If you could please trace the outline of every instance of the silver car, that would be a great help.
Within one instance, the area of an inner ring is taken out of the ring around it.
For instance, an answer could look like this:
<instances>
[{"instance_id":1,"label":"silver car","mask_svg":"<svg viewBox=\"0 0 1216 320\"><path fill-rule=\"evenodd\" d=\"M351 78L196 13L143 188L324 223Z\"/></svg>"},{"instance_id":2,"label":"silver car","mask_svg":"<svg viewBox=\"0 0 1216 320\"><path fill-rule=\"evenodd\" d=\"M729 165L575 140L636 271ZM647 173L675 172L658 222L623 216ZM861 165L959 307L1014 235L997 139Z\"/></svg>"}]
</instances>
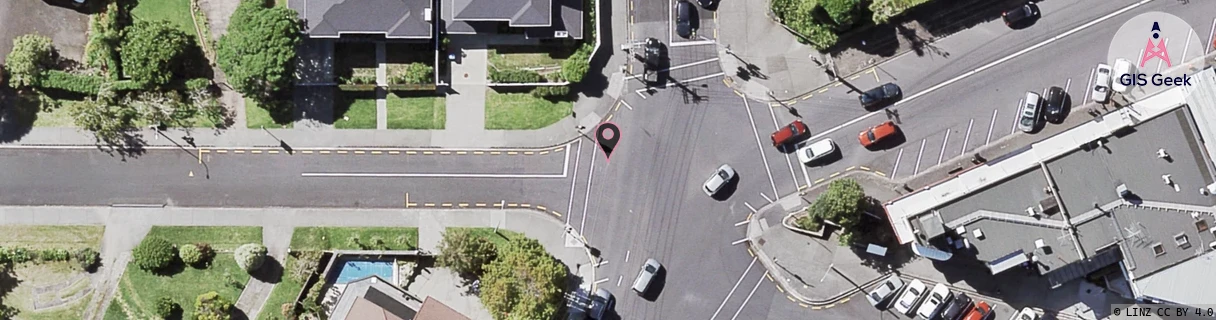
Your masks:
<instances>
[{"instance_id":1,"label":"silver car","mask_svg":"<svg viewBox=\"0 0 1216 320\"><path fill-rule=\"evenodd\" d=\"M722 164L709 178L703 185L703 191L708 195L712 197L718 192L735 177L735 171L729 164Z\"/></svg>"},{"instance_id":2,"label":"silver car","mask_svg":"<svg viewBox=\"0 0 1216 320\"><path fill-rule=\"evenodd\" d=\"M1021 115L1018 123L1018 127L1021 131L1029 133L1033 131L1039 124L1041 118L1041 97L1038 93L1032 92L1027 92L1023 103L1021 107Z\"/></svg>"},{"instance_id":3,"label":"silver car","mask_svg":"<svg viewBox=\"0 0 1216 320\"><path fill-rule=\"evenodd\" d=\"M866 296L867 300L871 303L872 306L878 307L881 303L885 301L896 292L900 290L904 285L904 283L898 275L891 275Z\"/></svg>"},{"instance_id":4,"label":"silver car","mask_svg":"<svg viewBox=\"0 0 1216 320\"><path fill-rule=\"evenodd\" d=\"M659 271L662 267L660 263L652 258L646 261L634 282L632 288L638 295L644 295L650 286Z\"/></svg>"}]
</instances>

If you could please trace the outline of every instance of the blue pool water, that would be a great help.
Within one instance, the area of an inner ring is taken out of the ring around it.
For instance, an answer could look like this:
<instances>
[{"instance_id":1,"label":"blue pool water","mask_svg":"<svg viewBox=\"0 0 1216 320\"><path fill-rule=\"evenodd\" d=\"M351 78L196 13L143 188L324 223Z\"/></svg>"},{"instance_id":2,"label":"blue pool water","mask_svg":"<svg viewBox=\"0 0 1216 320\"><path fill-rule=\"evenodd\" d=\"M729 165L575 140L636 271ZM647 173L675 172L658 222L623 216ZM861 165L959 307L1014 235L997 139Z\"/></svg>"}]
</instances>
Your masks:
<instances>
[{"instance_id":1,"label":"blue pool water","mask_svg":"<svg viewBox=\"0 0 1216 320\"><path fill-rule=\"evenodd\" d=\"M340 284L345 284L373 275L375 275L387 281L394 281L393 276L393 262L389 261L350 260L349 260L343 262L335 283Z\"/></svg>"}]
</instances>

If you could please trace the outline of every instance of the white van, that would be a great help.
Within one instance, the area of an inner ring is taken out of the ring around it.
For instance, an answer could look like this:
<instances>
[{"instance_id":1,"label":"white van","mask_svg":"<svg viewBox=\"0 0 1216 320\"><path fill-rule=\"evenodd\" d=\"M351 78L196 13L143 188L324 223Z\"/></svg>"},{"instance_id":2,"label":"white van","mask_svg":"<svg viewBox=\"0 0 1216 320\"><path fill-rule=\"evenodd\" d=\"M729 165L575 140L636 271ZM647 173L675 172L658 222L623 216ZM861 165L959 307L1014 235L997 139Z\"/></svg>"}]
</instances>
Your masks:
<instances>
[{"instance_id":1,"label":"white van","mask_svg":"<svg viewBox=\"0 0 1216 320\"><path fill-rule=\"evenodd\" d=\"M1120 58L1115 61L1113 68L1114 70L1113 77L1112 89L1117 92L1122 93L1126 93L1131 87L1135 85L1134 80L1136 70L1134 65L1127 59ZM1128 78L1124 78L1124 74L1129 75ZM1130 84L1123 82L1130 80Z\"/></svg>"}]
</instances>

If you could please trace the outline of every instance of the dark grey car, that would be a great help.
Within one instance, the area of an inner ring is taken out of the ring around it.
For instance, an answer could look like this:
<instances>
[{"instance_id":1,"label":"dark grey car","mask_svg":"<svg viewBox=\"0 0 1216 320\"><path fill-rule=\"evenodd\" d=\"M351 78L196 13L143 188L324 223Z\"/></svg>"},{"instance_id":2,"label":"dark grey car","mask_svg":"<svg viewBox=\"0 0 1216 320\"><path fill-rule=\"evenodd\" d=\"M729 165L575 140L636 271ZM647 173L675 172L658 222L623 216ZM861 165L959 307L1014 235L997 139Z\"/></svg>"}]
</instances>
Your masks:
<instances>
[{"instance_id":1,"label":"dark grey car","mask_svg":"<svg viewBox=\"0 0 1216 320\"><path fill-rule=\"evenodd\" d=\"M859 101L865 108L872 108L888 104L896 100L902 96L902 89L893 83L887 83L864 92L859 97Z\"/></svg>"},{"instance_id":2,"label":"dark grey car","mask_svg":"<svg viewBox=\"0 0 1216 320\"><path fill-rule=\"evenodd\" d=\"M691 38L695 30L692 21L696 19L696 9L692 4L685 0L678 0L676 6L676 34L681 37L686 39Z\"/></svg>"},{"instance_id":3,"label":"dark grey car","mask_svg":"<svg viewBox=\"0 0 1216 320\"><path fill-rule=\"evenodd\" d=\"M965 311L969 310L973 302L971 298L964 293L960 292L955 295L953 300L943 309L940 320L956 320L962 317Z\"/></svg>"}]
</instances>

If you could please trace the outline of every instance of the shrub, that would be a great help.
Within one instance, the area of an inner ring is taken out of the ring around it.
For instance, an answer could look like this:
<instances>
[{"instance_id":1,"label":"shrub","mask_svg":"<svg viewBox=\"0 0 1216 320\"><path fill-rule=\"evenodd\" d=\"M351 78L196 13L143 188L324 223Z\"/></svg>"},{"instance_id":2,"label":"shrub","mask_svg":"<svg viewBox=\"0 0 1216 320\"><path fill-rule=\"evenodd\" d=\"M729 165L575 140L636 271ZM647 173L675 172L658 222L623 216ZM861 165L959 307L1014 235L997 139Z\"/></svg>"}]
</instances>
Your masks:
<instances>
[{"instance_id":1,"label":"shrub","mask_svg":"<svg viewBox=\"0 0 1216 320\"><path fill-rule=\"evenodd\" d=\"M183 262L189 265L196 266L200 265L205 261L203 261L201 252L197 246L192 244L187 244L179 247L179 255Z\"/></svg>"},{"instance_id":2,"label":"shrub","mask_svg":"<svg viewBox=\"0 0 1216 320\"><path fill-rule=\"evenodd\" d=\"M105 79L99 76L75 74L57 70L48 70L43 73L42 79L39 86L43 88L48 88L61 90L86 95L96 95L104 82L105 84Z\"/></svg>"},{"instance_id":3,"label":"shrub","mask_svg":"<svg viewBox=\"0 0 1216 320\"><path fill-rule=\"evenodd\" d=\"M836 25L838 30L846 30L857 22L859 13L860 4L860 0L819 0L819 3L828 15Z\"/></svg>"},{"instance_id":4,"label":"shrub","mask_svg":"<svg viewBox=\"0 0 1216 320\"><path fill-rule=\"evenodd\" d=\"M117 80L119 73L115 70L118 66L117 59L118 55L117 46L121 39L121 28L118 24L119 9L117 1L109 1L106 10L90 16L91 27L88 40L86 45L85 64L91 67L108 70L112 80Z\"/></svg>"},{"instance_id":5,"label":"shrub","mask_svg":"<svg viewBox=\"0 0 1216 320\"><path fill-rule=\"evenodd\" d=\"M65 249L44 249L38 253L38 259L45 262L48 261L68 261L71 256L69 252Z\"/></svg>"},{"instance_id":6,"label":"shrub","mask_svg":"<svg viewBox=\"0 0 1216 320\"><path fill-rule=\"evenodd\" d=\"M536 83L543 82L544 78L539 74L533 71L527 70L504 70L492 69L489 76L492 82L499 83Z\"/></svg>"},{"instance_id":7,"label":"shrub","mask_svg":"<svg viewBox=\"0 0 1216 320\"><path fill-rule=\"evenodd\" d=\"M34 34L20 35L13 40L13 47L6 60L6 67L11 77L10 81L11 87L18 88L38 85L42 74L53 62L54 49L51 39L45 36Z\"/></svg>"},{"instance_id":8,"label":"shrub","mask_svg":"<svg viewBox=\"0 0 1216 320\"><path fill-rule=\"evenodd\" d=\"M180 312L180 306L174 301L168 297L161 297L157 299L155 306L155 314L162 319L168 319L172 318L175 314Z\"/></svg>"},{"instance_id":9,"label":"shrub","mask_svg":"<svg viewBox=\"0 0 1216 320\"><path fill-rule=\"evenodd\" d=\"M861 218L862 206L867 198L862 188L855 180L849 179L834 180L829 184L828 189L815 200L808 209L808 214L813 217L834 222L841 227L842 235L840 239L843 244L848 244L845 239L851 239L855 227ZM849 238L843 236L850 233Z\"/></svg>"},{"instance_id":10,"label":"shrub","mask_svg":"<svg viewBox=\"0 0 1216 320\"><path fill-rule=\"evenodd\" d=\"M17 247L15 248L0 248L0 265L7 264L18 264L31 261L33 258L29 251L24 248Z\"/></svg>"},{"instance_id":11,"label":"shrub","mask_svg":"<svg viewBox=\"0 0 1216 320\"><path fill-rule=\"evenodd\" d=\"M193 36L178 29L167 21L152 21L138 20L135 24L125 30L120 54L123 71L133 80L147 86L163 86L170 82L175 74L179 74L188 50L195 47Z\"/></svg>"},{"instance_id":12,"label":"shrub","mask_svg":"<svg viewBox=\"0 0 1216 320\"><path fill-rule=\"evenodd\" d=\"M281 304L281 315L288 319L296 319L296 314L295 303L291 302Z\"/></svg>"},{"instance_id":13,"label":"shrub","mask_svg":"<svg viewBox=\"0 0 1216 320\"><path fill-rule=\"evenodd\" d=\"M474 236L466 229L455 229L451 228L445 230L438 246L439 254L436 259L437 264L451 269L461 275L481 275L485 266L497 257L497 252L494 244L483 238Z\"/></svg>"},{"instance_id":14,"label":"shrub","mask_svg":"<svg viewBox=\"0 0 1216 320\"><path fill-rule=\"evenodd\" d=\"M197 320L227 320L231 318L230 311L233 304L220 296L216 291L212 291L200 295L196 298L195 307L195 316Z\"/></svg>"},{"instance_id":15,"label":"shrub","mask_svg":"<svg viewBox=\"0 0 1216 320\"><path fill-rule=\"evenodd\" d=\"M206 78L193 78L195 79L190 79L185 82L186 89L193 92L200 91L205 91L209 89L212 84L211 80Z\"/></svg>"},{"instance_id":16,"label":"shrub","mask_svg":"<svg viewBox=\"0 0 1216 320\"><path fill-rule=\"evenodd\" d=\"M322 253L318 251L306 251L298 254L289 267L290 271L289 277L292 280L299 283L306 283L311 276L317 271Z\"/></svg>"},{"instance_id":17,"label":"shrub","mask_svg":"<svg viewBox=\"0 0 1216 320\"><path fill-rule=\"evenodd\" d=\"M166 240L159 237L154 236L147 237L132 251L132 259L140 269L151 271L159 270L169 266L176 257L173 246Z\"/></svg>"},{"instance_id":18,"label":"shrub","mask_svg":"<svg viewBox=\"0 0 1216 320\"><path fill-rule=\"evenodd\" d=\"M323 283L318 282L313 284L309 289L302 304L304 310L309 313L316 313L320 311L321 296L323 287Z\"/></svg>"},{"instance_id":19,"label":"shrub","mask_svg":"<svg viewBox=\"0 0 1216 320\"><path fill-rule=\"evenodd\" d=\"M82 270L92 270L100 259L100 254L96 251L91 248L86 247L75 252L74 257L78 264Z\"/></svg>"},{"instance_id":20,"label":"shrub","mask_svg":"<svg viewBox=\"0 0 1216 320\"><path fill-rule=\"evenodd\" d=\"M212 247L207 243L195 243L194 246L196 246L200 253L202 261L208 262L215 257L216 253Z\"/></svg>"},{"instance_id":21,"label":"shrub","mask_svg":"<svg viewBox=\"0 0 1216 320\"><path fill-rule=\"evenodd\" d=\"M569 86L538 86L531 91L531 94L535 97L539 98L562 97L566 96L570 93Z\"/></svg>"},{"instance_id":22,"label":"shrub","mask_svg":"<svg viewBox=\"0 0 1216 320\"><path fill-rule=\"evenodd\" d=\"M826 50L834 46L839 40L838 35L825 25L819 24L812 24L805 32L805 41L809 41L811 46L817 50L822 51ZM800 41L804 41L801 38Z\"/></svg>"},{"instance_id":23,"label":"shrub","mask_svg":"<svg viewBox=\"0 0 1216 320\"><path fill-rule=\"evenodd\" d=\"M534 239L520 237L511 239L508 244L500 250L496 259L485 267L485 275L481 277L481 299L487 310L498 319L550 319L555 317L562 305L566 278L568 274L566 267L546 251L544 247Z\"/></svg>"},{"instance_id":24,"label":"shrub","mask_svg":"<svg viewBox=\"0 0 1216 320\"><path fill-rule=\"evenodd\" d=\"M930 0L874 0L869 6L870 11L873 12L872 21L877 24L883 24L888 22L893 17L897 16L918 5L928 2Z\"/></svg>"},{"instance_id":25,"label":"shrub","mask_svg":"<svg viewBox=\"0 0 1216 320\"><path fill-rule=\"evenodd\" d=\"M432 82L433 68L430 66L423 63L412 63L407 65L403 74L398 76L393 82L403 84L426 84Z\"/></svg>"},{"instance_id":26,"label":"shrub","mask_svg":"<svg viewBox=\"0 0 1216 320\"><path fill-rule=\"evenodd\" d=\"M234 253L234 257L239 266L247 272L252 272L257 270L264 263L267 252L267 249L263 244L251 243L239 246Z\"/></svg>"},{"instance_id":27,"label":"shrub","mask_svg":"<svg viewBox=\"0 0 1216 320\"><path fill-rule=\"evenodd\" d=\"M590 67L590 56L592 49L591 45L584 44L562 63L561 77L566 80L572 82L580 82L588 72Z\"/></svg>"},{"instance_id":28,"label":"shrub","mask_svg":"<svg viewBox=\"0 0 1216 320\"><path fill-rule=\"evenodd\" d=\"M822 226L822 219L816 217L812 217L808 215L800 217L795 220L795 225L802 229L809 231L818 231Z\"/></svg>"}]
</instances>

